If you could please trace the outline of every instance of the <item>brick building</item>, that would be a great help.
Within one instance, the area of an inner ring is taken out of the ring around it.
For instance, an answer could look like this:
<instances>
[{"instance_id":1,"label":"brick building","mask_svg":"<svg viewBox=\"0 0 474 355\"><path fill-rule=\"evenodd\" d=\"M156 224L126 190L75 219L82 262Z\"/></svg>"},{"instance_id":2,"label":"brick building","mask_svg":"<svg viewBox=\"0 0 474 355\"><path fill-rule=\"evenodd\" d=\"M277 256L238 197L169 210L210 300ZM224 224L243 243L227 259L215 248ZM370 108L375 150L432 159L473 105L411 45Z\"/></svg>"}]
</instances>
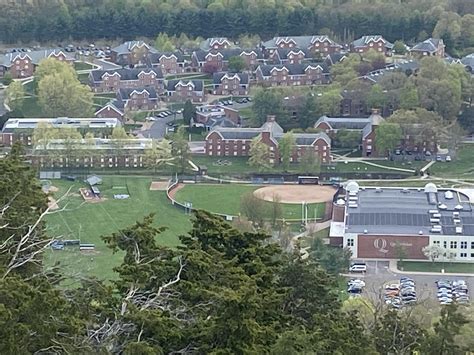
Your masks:
<instances>
[{"instance_id":1,"label":"brick building","mask_svg":"<svg viewBox=\"0 0 474 355\"><path fill-rule=\"evenodd\" d=\"M260 65L256 71L256 83L265 86L287 86L316 85L325 84L330 83L329 70L326 64L322 63L310 63L306 64L297 64L275 65Z\"/></svg>"},{"instance_id":2,"label":"brick building","mask_svg":"<svg viewBox=\"0 0 474 355\"><path fill-rule=\"evenodd\" d=\"M445 56L445 47L444 43L442 39L429 38L429 39L419 43L410 49L410 54L417 57L436 56L442 58Z\"/></svg>"},{"instance_id":3,"label":"brick building","mask_svg":"<svg viewBox=\"0 0 474 355\"><path fill-rule=\"evenodd\" d=\"M227 106L215 105L205 105L196 107L196 113L192 123L196 126L203 126L207 129L210 130L218 126L229 127L236 127L241 124L241 119L238 110L233 109Z\"/></svg>"},{"instance_id":4,"label":"brick building","mask_svg":"<svg viewBox=\"0 0 474 355\"><path fill-rule=\"evenodd\" d=\"M35 69L41 61L48 58L52 58L72 64L75 60L75 58L70 56L69 54L60 49L47 49L28 52L20 52L10 53L0 56L0 77L3 77L8 71L12 77L12 78L17 79L25 78L33 76Z\"/></svg>"},{"instance_id":5,"label":"brick building","mask_svg":"<svg viewBox=\"0 0 474 355\"><path fill-rule=\"evenodd\" d=\"M120 45L111 49L110 57L112 62L122 66L132 66L140 64L144 64L148 61L149 55L153 53L157 53L157 50L149 45L143 41L129 41L123 43Z\"/></svg>"},{"instance_id":6,"label":"brick building","mask_svg":"<svg viewBox=\"0 0 474 355\"><path fill-rule=\"evenodd\" d=\"M228 95L241 96L248 95L249 91L249 78L248 74L244 73L221 73L223 72L213 74L213 95Z\"/></svg>"},{"instance_id":7,"label":"brick building","mask_svg":"<svg viewBox=\"0 0 474 355\"><path fill-rule=\"evenodd\" d=\"M342 47L341 45L336 43L327 36L323 35L314 35L310 36L297 36L275 37L269 41L263 42L261 46L266 56L270 55L278 49L289 49L298 48L307 51L312 57L319 56L325 56L325 55L341 51Z\"/></svg>"},{"instance_id":8,"label":"brick building","mask_svg":"<svg viewBox=\"0 0 474 355\"><path fill-rule=\"evenodd\" d=\"M201 103L206 101L206 96L204 88L204 82L201 80L168 80L166 88L166 95L165 97L166 101L171 102L184 101L191 100L192 102Z\"/></svg>"},{"instance_id":9,"label":"brick building","mask_svg":"<svg viewBox=\"0 0 474 355\"><path fill-rule=\"evenodd\" d=\"M160 68L139 68L131 69L123 68L125 69L107 70L92 70L89 74L89 85L94 92L116 92L120 89L151 88L155 89L159 93L164 93L164 81L162 72Z\"/></svg>"},{"instance_id":10,"label":"brick building","mask_svg":"<svg viewBox=\"0 0 474 355\"><path fill-rule=\"evenodd\" d=\"M257 137L270 148L270 163L274 164L280 162L279 143L284 134L283 130L275 120L273 116L269 116L267 122L259 128L230 128L218 127L212 131L206 136L205 143L205 151L207 156L249 156L252 139ZM321 162L326 163L331 161L331 139L324 133L294 133L296 143L293 149L291 160L293 162L298 162L305 153L309 151L315 154Z\"/></svg>"},{"instance_id":11,"label":"brick building","mask_svg":"<svg viewBox=\"0 0 474 355\"><path fill-rule=\"evenodd\" d=\"M385 39L380 35L367 35L357 39L350 44L350 51L356 53L363 53L367 52L372 49L373 50L382 53L386 55L390 55L394 45Z\"/></svg>"},{"instance_id":12,"label":"brick building","mask_svg":"<svg viewBox=\"0 0 474 355\"><path fill-rule=\"evenodd\" d=\"M148 111L157 110L159 102L159 97L155 89L151 88L138 88L136 89L121 89L118 91L116 100L113 103L115 106L123 111L125 115L135 112L142 111Z\"/></svg>"},{"instance_id":13,"label":"brick building","mask_svg":"<svg viewBox=\"0 0 474 355\"><path fill-rule=\"evenodd\" d=\"M225 49L229 49L233 46L232 45L231 41L224 37L219 37L215 38L209 38L201 42L199 46L201 50L206 51L217 51Z\"/></svg>"},{"instance_id":14,"label":"brick building","mask_svg":"<svg viewBox=\"0 0 474 355\"><path fill-rule=\"evenodd\" d=\"M379 153L376 148L376 129L384 119L379 114L377 110L374 110L374 113L370 116L366 118L346 117L331 117L323 116L318 119L314 126L315 128L320 129L327 133L332 139L334 139L338 131L343 129L346 130L359 132L361 136L360 148L361 148L363 157L375 156L379 156Z\"/></svg>"},{"instance_id":15,"label":"brick building","mask_svg":"<svg viewBox=\"0 0 474 355\"><path fill-rule=\"evenodd\" d=\"M291 48L278 48L271 53L268 57L267 64L301 64L305 61L308 61L312 59L312 56L307 49Z\"/></svg>"},{"instance_id":16,"label":"brick building","mask_svg":"<svg viewBox=\"0 0 474 355\"><path fill-rule=\"evenodd\" d=\"M209 51L200 50L192 52L191 60L192 70L198 72L214 72L227 71L229 68L229 60L233 57L239 57L243 58L246 65L246 70L252 70L256 68L258 64L263 63L263 56L261 51L256 49L249 50L235 49L221 49L223 50Z\"/></svg>"},{"instance_id":17,"label":"brick building","mask_svg":"<svg viewBox=\"0 0 474 355\"><path fill-rule=\"evenodd\" d=\"M148 60L147 64L151 67L155 68L160 69L164 76L169 75L181 74L186 72L186 62L181 52L177 51L175 52L171 52L149 53Z\"/></svg>"},{"instance_id":18,"label":"brick building","mask_svg":"<svg viewBox=\"0 0 474 355\"><path fill-rule=\"evenodd\" d=\"M334 205L329 237L331 245L345 247L351 250L353 258L364 259L400 259L400 249L405 255L403 259L429 261L422 248L429 246L439 246L444 252L434 259L438 261L474 262L474 214L469 197L459 190L439 189L430 182L423 188L371 187L360 187L354 180L345 184L345 191L339 197Z\"/></svg>"}]
</instances>

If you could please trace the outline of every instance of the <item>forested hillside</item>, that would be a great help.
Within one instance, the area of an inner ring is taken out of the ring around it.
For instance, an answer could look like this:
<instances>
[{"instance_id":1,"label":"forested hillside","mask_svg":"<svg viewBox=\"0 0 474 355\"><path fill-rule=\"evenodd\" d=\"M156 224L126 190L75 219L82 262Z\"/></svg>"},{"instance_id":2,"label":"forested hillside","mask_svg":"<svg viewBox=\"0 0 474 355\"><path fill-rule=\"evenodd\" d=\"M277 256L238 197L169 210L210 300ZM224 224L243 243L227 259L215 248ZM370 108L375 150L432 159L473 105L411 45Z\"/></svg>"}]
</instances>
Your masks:
<instances>
[{"instance_id":1,"label":"forested hillside","mask_svg":"<svg viewBox=\"0 0 474 355\"><path fill-rule=\"evenodd\" d=\"M242 34L257 34L264 39L279 34L297 35L301 34L328 33L341 42L365 34L381 34L389 40L403 39L407 42L423 39L433 34L443 38L449 50L454 52L474 46L474 2L470 0L279 0L212 0L208 1L172 0L28 0L19 1L0 0L2 7L0 14L0 41L7 43L38 41L61 41L71 39L121 38L129 39L141 36L154 37L162 31L174 36L183 33L191 37L204 37L219 36L236 37Z\"/></svg>"}]
</instances>

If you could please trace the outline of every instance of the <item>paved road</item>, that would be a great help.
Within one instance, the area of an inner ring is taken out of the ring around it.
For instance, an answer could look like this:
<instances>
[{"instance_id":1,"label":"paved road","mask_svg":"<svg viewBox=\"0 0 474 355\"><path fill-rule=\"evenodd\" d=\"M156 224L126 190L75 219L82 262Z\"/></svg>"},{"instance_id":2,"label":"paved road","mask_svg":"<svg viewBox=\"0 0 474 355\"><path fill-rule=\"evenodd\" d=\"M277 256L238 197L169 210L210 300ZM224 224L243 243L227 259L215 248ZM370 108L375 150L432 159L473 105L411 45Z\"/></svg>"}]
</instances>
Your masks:
<instances>
[{"instance_id":1,"label":"paved road","mask_svg":"<svg viewBox=\"0 0 474 355\"><path fill-rule=\"evenodd\" d=\"M379 300L381 293L383 296L383 290L384 284L399 282L400 277L405 276L412 278L415 282L415 286L417 291L418 300L426 300L424 299L436 300L436 296L437 290L435 281L442 279L453 281L461 279L465 280L469 289L469 294L472 296L474 292L474 277L470 276L449 276L449 274L443 275L418 275L392 272L389 268L389 261L367 261L367 272L364 276L359 273L353 273L353 278L360 278L364 280L367 286L362 294L374 300ZM473 302L474 298L470 300Z\"/></svg>"},{"instance_id":2,"label":"paved road","mask_svg":"<svg viewBox=\"0 0 474 355\"><path fill-rule=\"evenodd\" d=\"M172 122L174 119L173 115L170 115L170 116L162 118L157 117L157 120L153 122L152 126L147 130L142 131L138 132L143 135L145 138L162 139L165 135L167 131L167 123ZM176 120L182 119L182 115L180 114L176 114Z\"/></svg>"},{"instance_id":3,"label":"paved road","mask_svg":"<svg viewBox=\"0 0 474 355\"><path fill-rule=\"evenodd\" d=\"M100 59L94 58L93 63L99 66L104 70L110 70L123 68L120 66L102 59Z\"/></svg>"}]
</instances>

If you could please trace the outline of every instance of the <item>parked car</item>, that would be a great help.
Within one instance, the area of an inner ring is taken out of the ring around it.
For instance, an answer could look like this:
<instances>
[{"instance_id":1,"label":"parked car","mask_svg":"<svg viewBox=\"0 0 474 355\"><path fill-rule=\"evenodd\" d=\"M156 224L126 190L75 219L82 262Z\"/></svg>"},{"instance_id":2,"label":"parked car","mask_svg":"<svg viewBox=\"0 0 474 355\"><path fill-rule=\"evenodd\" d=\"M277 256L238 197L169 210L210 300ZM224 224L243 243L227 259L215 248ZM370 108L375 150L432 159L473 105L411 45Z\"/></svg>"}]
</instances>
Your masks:
<instances>
[{"instance_id":1,"label":"parked car","mask_svg":"<svg viewBox=\"0 0 474 355\"><path fill-rule=\"evenodd\" d=\"M450 155L447 155L445 159L446 162L451 162L452 159Z\"/></svg>"}]
</instances>

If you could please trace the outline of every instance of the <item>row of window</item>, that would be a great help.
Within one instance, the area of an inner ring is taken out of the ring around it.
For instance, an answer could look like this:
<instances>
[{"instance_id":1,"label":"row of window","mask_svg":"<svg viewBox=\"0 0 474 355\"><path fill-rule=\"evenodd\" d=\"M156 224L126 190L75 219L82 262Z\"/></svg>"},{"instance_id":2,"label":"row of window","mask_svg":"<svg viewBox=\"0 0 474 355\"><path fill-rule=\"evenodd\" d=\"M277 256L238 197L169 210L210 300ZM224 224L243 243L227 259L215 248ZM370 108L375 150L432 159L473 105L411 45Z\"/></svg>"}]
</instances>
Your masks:
<instances>
[{"instance_id":1,"label":"row of window","mask_svg":"<svg viewBox=\"0 0 474 355\"><path fill-rule=\"evenodd\" d=\"M443 248L448 248L448 245L449 245L449 250L450 249L457 249L458 247L458 241L452 241L454 240L449 241L449 243L445 240L444 242L443 240ZM460 249L468 249L468 241L460 241L459 244ZM437 240L438 241L433 241L433 245L441 246L441 241ZM470 246L471 249L474 249L474 241L471 241Z\"/></svg>"}]
</instances>

